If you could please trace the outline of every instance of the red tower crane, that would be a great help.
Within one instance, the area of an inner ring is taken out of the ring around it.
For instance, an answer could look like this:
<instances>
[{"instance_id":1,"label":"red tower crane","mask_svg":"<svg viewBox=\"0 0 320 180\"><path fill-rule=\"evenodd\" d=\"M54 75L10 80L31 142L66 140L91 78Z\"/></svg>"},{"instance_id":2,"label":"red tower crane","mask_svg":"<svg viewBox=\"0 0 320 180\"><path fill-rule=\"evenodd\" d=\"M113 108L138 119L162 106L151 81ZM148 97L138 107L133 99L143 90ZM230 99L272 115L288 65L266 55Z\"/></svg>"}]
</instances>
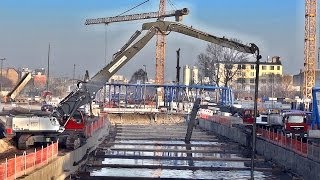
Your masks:
<instances>
[{"instance_id":1,"label":"red tower crane","mask_svg":"<svg viewBox=\"0 0 320 180\"><path fill-rule=\"evenodd\" d=\"M316 67L316 22L317 0L305 0L305 31L304 52L304 72L303 93L303 97L305 100L313 98L312 97L312 89L315 85Z\"/></svg>"}]
</instances>

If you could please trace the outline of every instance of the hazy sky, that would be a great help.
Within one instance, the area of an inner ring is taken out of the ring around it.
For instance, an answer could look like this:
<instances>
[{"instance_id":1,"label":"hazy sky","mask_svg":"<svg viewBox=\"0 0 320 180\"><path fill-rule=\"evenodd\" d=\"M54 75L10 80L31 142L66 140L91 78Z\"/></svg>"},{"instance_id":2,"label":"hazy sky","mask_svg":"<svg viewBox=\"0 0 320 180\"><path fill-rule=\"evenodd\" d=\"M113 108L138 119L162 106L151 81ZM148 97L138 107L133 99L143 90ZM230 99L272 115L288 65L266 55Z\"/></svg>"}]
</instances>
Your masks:
<instances>
[{"instance_id":1,"label":"hazy sky","mask_svg":"<svg viewBox=\"0 0 320 180\"><path fill-rule=\"evenodd\" d=\"M115 16L145 0L68 0L0 0L0 58L7 57L4 67L13 67L46 68L48 43L51 43L51 73L56 76L73 76L73 64L76 64L76 75L82 75L87 68L92 76L103 67L106 61L110 61L113 53L120 49L134 32L141 29L142 22L155 21L155 19L150 20L116 23L108 25L98 25L84 26L85 19L102 17ZM179 9L186 7L190 9L190 14L184 17L183 23L214 35L240 39L245 43L255 42L261 49L264 61L267 56L280 56L284 65L285 73L296 74L303 67L304 23L304 0L170 0ZM166 60L166 80L175 78L176 49L181 48L181 64L194 65L197 55L205 49L207 43L187 36L177 34L173 32L167 37ZM149 77L154 79L155 69L155 36L154 39L120 70L119 74L123 74L129 77L146 63ZM136 13L157 11L159 0L150 0L150 1L128 13ZM168 3L167 10L174 10ZM165 19L173 21L172 17Z\"/></svg>"}]
</instances>

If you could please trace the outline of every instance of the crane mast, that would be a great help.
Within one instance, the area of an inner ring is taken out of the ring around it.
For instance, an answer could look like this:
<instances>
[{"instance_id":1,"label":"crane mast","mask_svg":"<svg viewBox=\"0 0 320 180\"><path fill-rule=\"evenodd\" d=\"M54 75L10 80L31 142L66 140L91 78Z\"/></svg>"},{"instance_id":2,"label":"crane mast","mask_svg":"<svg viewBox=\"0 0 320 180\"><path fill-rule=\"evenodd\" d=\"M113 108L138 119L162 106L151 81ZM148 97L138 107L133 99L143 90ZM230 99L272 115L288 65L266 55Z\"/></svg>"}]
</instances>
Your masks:
<instances>
[{"instance_id":1,"label":"crane mast","mask_svg":"<svg viewBox=\"0 0 320 180\"><path fill-rule=\"evenodd\" d=\"M160 85L164 84L164 74L165 58L166 42L165 35L159 32L157 32L156 51L156 68L155 83ZM163 15L165 13L166 5L166 0L160 0L159 11L159 17ZM160 18L159 20L164 20L164 18Z\"/></svg>"},{"instance_id":2,"label":"crane mast","mask_svg":"<svg viewBox=\"0 0 320 180\"><path fill-rule=\"evenodd\" d=\"M316 58L316 22L317 0L305 0L305 30L304 51L304 72L303 93L303 98L306 99L311 99L312 97L312 89L315 85L315 80Z\"/></svg>"}]
</instances>

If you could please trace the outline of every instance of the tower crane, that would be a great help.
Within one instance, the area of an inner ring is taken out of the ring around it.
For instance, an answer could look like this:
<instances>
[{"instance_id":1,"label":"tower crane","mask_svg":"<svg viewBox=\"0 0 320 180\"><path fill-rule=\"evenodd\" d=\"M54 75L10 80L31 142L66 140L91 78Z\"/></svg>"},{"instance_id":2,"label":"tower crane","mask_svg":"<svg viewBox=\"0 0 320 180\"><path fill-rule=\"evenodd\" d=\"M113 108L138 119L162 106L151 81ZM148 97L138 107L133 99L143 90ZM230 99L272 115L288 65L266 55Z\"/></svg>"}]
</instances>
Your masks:
<instances>
[{"instance_id":1,"label":"tower crane","mask_svg":"<svg viewBox=\"0 0 320 180\"><path fill-rule=\"evenodd\" d=\"M305 24L304 57L304 72L303 93L303 97L305 100L313 98L312 97L312 89L315 85L316 67L316 22L317 0L305 0Z\"/></svg>"},{"instance_id":2,"label":"tower crane","mask_svg":"<svg viewBox=\"0 0 320 180\"><path fill-rule=\"evenodd\" d=\"M186 8L184 8L180 10L172 11L165 11L166 4L166 0L160 0L159 10L158 12L154 12L135 14L121 16L109 17L102 18L88 19L86 20L85 25L103 24L107 24L116 22L129 21L144 19L159 18L157 19L163 21L165 17L170 17L175 16L175 20L177 21L181 21L183 15L187 15L190 11ZM165 57L165 53L166 43L165 34L161 33L157 31L156 52L156 73L155 78L156 84L158 84L162 85L164 82L164 73Z\"/></svg>"}]
</instances>

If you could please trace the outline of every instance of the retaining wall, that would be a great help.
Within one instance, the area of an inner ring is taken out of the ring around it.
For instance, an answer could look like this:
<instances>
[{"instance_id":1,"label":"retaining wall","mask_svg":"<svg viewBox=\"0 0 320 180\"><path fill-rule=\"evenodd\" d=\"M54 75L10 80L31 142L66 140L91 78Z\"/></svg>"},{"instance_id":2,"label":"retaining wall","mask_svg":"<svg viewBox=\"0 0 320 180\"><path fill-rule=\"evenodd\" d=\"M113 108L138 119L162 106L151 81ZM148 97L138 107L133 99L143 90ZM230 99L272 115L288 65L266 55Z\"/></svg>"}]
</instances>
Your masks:
<instances>
[{"instance_id":1,"label":"retaining wall","mask_svg":"<svg viewBox=\"0 0 320 180\"><path fill-rule=\"evenodd\" d=\"M23 178L28 180L41 179L59 179L63 180L71 174L75 173L80 167L82 164L86 163L87 157L87 155L91 152L103 141L105 136L110 133L109 132L110 126L110 122L106 120L106 126L98 130L94 133L92 137L88 138L86 144L75 150L64 154L59 155L57 158L47 165L35 171L24 177Z\"/></svg>"},{"instance_id":2,"label":"retaining wall","mask_svg":"<svg viewBox=\"0 0 320 180\"><path fill-rule=\"evenodd\" d=\"M266 160L270 160L282 166L287 170L290 170L300 175L305 179L320 179L320 163L308 158L301 155L289 149L277 145L267 141L261 138L257 137L256 142L256 152L259 154L264 156ZM251 147L251 131L245 129L235 125L231 126L227 126L208 120L199 119L199 126L203 129L213 132L228 138L239 143L248 147Z\"/></svg>"}]
</instances>

